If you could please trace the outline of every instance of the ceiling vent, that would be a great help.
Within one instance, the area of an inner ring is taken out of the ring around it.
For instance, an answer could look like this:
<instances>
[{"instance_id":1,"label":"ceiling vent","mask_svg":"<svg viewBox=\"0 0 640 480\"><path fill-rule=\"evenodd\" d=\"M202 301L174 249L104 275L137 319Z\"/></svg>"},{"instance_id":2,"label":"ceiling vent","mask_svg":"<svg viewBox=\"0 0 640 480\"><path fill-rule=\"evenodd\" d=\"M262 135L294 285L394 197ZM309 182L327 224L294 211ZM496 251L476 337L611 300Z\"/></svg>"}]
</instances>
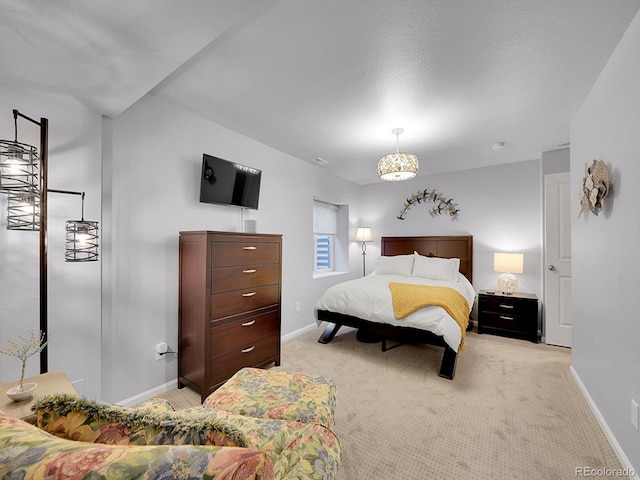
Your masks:
<instances>
[{"instance_id":1,"label":"ceiling vent","mask_svg":"<svg viewBox=\"0 0 640 480\"><path fill-rule=\"evenodd\" d=\"M319 157L317 157L312 159L312 162L320 166L324 166L329 164L330 162L327 161Z\"/></svg>"}]
</instances>

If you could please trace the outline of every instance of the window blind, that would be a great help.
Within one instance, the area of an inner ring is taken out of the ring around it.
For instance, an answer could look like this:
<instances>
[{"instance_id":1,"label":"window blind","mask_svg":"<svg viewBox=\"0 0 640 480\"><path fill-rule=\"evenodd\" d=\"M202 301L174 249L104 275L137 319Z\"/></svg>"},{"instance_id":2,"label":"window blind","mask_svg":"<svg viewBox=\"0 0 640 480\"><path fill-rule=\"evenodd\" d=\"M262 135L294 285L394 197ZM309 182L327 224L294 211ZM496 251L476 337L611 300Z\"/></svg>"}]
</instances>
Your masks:
<instances>
[{"instance_id":1,"label":"window blind","mask_svg":"<svg viewBox=\"0 0 640 480\"><path fill-rule=\"evenodd\" d=\"M313 223L314 233L317 234L336 235L337 231L337 214L339 207L336 205L320 201L314 200Z\"/></svg>"}]
</instances>

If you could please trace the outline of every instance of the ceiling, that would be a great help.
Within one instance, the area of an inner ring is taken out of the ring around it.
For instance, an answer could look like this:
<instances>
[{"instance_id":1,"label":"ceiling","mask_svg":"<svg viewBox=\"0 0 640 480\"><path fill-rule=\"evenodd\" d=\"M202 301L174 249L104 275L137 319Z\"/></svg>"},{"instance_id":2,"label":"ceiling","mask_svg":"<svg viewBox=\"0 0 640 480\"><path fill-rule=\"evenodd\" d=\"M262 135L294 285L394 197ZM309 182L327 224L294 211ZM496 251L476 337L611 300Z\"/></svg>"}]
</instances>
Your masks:
<instances>
[{"instance_id":1,"label":"ceiling","mask_svg":"<svg viewBox=\"0 0 640 480\"><path fill-rule=\"evenodd\" d=\"M52 94L70 95L106 117L115 117L148 93L307 162L320 157L330 163L321 167L359 184L375 183L378 157L396 150L395 127L405 131L399 138L400 150L417 154L421 165L419 176L540 158L541 152L559 148L569 143L569 123L640 7L639 0L209 0L84 0L0 0L0 83ZM503 150L491 149L496 141L506 144Z\"/></svg>"}]
</instances>

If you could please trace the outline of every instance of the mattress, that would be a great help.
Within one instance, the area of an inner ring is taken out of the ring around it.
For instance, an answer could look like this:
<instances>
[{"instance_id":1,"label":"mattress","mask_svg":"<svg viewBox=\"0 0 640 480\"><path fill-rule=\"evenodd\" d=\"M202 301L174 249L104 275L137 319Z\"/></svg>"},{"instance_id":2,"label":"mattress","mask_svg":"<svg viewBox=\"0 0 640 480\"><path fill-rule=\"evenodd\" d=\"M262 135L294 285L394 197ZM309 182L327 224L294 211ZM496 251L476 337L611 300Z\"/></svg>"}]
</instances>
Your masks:
<instances>
[{"instance_id":1,"label":"mattress","mask_svg":"<svg viewBox=\"0 0 640 480\"><path fill-rule=\"evenodd\" d=\"M402 319L396 319L393 307L389 282L393 282L448 287L456 290L467 300L469 307L473 305L476 293L471 284L463 275L458 273L456 281L445 281L428 279L420 277L410 277L399 275L382 275L374 273L367 276L335 285L329 288L318 301L315 306L316 318L318 309L353 316L364 320L429 331L438 336L442 336L447 345L457 352L462 339L462 333L460 328L453 318L441 307L433 306L424 307Z\"/></svg>"}]
</instances>

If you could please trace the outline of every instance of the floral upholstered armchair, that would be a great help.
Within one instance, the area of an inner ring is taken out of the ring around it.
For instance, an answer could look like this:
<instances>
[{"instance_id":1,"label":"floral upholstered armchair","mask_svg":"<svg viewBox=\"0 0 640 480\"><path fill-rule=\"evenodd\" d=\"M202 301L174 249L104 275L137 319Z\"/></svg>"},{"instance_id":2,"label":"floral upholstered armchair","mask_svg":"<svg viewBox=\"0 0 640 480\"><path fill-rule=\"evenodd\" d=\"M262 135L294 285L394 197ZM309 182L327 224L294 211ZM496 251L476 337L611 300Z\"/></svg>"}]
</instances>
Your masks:
<instances>
[{"instance_id":1,"label":"floral upholstered armchair","mask_svg":"<svg viewBox=\"0 0 640 480\"><path fill-rule=\"evenodd\" d=\"M330 480L335 478L341 454L340 445L333 431L336 396L335 383L325 377L246 368L241 370L205 400L202 406L176 412L167 401L155 399L135 408L127 408L95 402L72 395L54 395L38 399L33 408L37 415L37 424L40 429L62 438L75 441L118 445L174 445L205 445L225 449L255 451L264 454L265 458L251 458L251 469L256 472L256 479L269 478L270 471L275 479L307 479Z\"/></svg>"}]
</instances>

